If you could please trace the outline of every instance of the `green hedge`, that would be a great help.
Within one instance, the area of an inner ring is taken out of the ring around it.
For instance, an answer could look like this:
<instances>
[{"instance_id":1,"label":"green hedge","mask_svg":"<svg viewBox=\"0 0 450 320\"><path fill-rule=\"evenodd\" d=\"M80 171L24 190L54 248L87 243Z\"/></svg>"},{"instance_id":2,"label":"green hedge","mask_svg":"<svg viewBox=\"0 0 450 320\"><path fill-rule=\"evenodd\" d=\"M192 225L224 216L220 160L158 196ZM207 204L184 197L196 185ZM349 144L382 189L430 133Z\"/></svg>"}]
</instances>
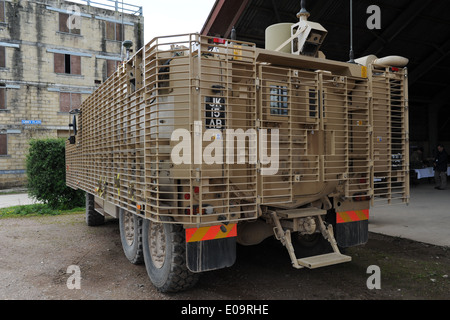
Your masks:
<instances>
[{"instance_id":1,"label":"green hedge","mask_svg":"<svg viewBox=\"0 0 450 320\"><path fill-rule=\"evenodd\" d=\"M27 157L27 164L28 192L30 196L41 202L47 204L54 209L64 210L79 207L84 205L85 195L83 191L76 191L66 186L65 157L65 139L46 139L42 140L34 140L30 141L30 148Z\"/></svg>"}]
</instances>

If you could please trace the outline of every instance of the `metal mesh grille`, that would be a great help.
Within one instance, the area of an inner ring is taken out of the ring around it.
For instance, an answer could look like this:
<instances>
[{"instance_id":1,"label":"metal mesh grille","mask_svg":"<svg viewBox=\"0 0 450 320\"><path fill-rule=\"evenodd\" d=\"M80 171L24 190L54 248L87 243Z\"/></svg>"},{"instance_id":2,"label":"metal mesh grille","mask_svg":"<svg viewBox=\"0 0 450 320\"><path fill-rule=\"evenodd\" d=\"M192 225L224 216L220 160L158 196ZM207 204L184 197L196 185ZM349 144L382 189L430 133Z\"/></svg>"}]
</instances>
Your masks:
<instances>
[{"instance_id":1,"label":"metal mesh grille","mask_svg":"<svg viewBox=\"0 0 450 320\"><path fill-rule=\"evenodd\" d=\"M372 84L373 96L373 117L374 161L374 204L376 205L405 203L409 201L409 173L408 130L407 95L406 80L406 70L400 70L394 73L387 68L385 69L377 68L373 70Z\"/></svg>"},{"instance_id":2,"label":"metal mesh grille","mask_svg":"<svg viewBox=\"0 0 450 320\"><path fill-rule=\"evenodd\" d=\"M299 183L315 182L319 180L319 155L314 149L311 137L318 133L319 125L319 104L318 93L319 81L317 73L267 66L263 66L260 71L261 75L260 103L261 107L261 125L260 129L270 133L274 130L279 130L279 157L278 172L274 175L261 175L261 181L262 203L267 205L286 204L292 202L298 190ZM267 139L268 152L273 157L271 146L271 139ZM267 164L261 168L269 170L273 163Z\"/></svg>"},{"instance_id":3,"label":"metal mesh grille","mask_svg":"<svg viewBox=\"0 0 450 320\"><path fill-rule=\"evenodd\" d=\"M173 39L158 39L146 47L146 83L148 100L146 110L146 161L147 197L146 216L151 219L158 220L169 214L171 218L194 224L205 224L216 221L234 221L256 218L256 163L249 163L250 153L244 154L244 163L240 164L236 158L238 143L242 143L247 151L250 141L234 141L228 146L227 141L232 139L232 130L239 129L245 132L250 129L254 129L256 101L256 72L254 47L247 44L224 41L215 42L210 38L200 38L196 34L180 38L175 44ZM183 157L180 162L173 161L172 150ZM180 133L174 139L170 139L173 132ZM171 44L169 51L164 40ZM191 140L185 140L186 135Z\"/></svg>"},{"instance_id":4,"label":"metal mesh grille","mask_svg":"<svg viewBox=\"0 0 450 320\"><path fill-rule=\"evenodd\" d=\"M318 192L325 187L317 182L343 184L345 196L351 198L370 195L370 144L369 87L367 79L353 78L322 73L302 71L267 66L262 68L261 104L262 108L262 129L271 130L278 129L280 133L280 143L279 172L273 176L262 176L262 203L271 205L291 203L297 196Z\"/></svg>"},{"instance_id":5,"label":"metal mesh grille","mask_svg":"<svg viewBox=\"0 0 450 320\"><path fill-rule=\"evenodd\" d=\"M197 225L224 223L258 218L258 205L294 208L331 194L356 201L365 201L371 196L375 204L405 202L409 199L407 137L408 133L406 71L393 72L388 69L375 69L367 78L355 77L324 71L309 71L257 63L257 50L252 44L192 35L156 38L116 71L100 88L83 103L76 145L67 145L67 185L84 190L119 207L152 220Z\"/></svg>"}]
</instances>

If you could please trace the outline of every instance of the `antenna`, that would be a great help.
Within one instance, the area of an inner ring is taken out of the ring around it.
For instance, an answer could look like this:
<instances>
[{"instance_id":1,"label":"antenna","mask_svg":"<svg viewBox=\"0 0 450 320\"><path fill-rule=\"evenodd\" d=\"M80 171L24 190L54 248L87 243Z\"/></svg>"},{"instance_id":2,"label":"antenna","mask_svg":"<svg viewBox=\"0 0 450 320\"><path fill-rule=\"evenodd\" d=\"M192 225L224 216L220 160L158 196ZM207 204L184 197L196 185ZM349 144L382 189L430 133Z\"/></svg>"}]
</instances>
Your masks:
<instances>
[{"instance_id":1,"label":"antenna","mask_svg":"<svg viewBox=\"0 0 450 320\"><path fill-rule=\"evenodd\" d=\"M126 50L126 60L127 62L130 58L130 51L133 45L133 42L129 40L124 40L122 44L122 48L125 48Z\"/></svg>"},{"instance_id":2,"label":"antenna","mask_svg":"<svg viewBox=\"0 0 450 320\"><path fill-rule=\"evenodd\" d=\"M125 39L125 35L124 20L124 0L122 0L122 41L126 40Z\"/></svg>"},{"instance_id":3,"label":"antenna","mask_svg":"<svg viewBox=\"0 0 450 320\"><path fill-rule=\"evenodd\" d=\"M350 52L349 54L350 60L347 62L351 63L355 63L354 57L353 44L353 0L350 0Z\"/></svg>"},{"instance_id":4,"label":"antenna","mask_svg":"<svg viewBox=\"0 0 450 320\"><path fill-rule=\"evenodd\" d=\"M121 38L122 43L125 39L124 24L124 0L122 0L122 9L121 18L122 22L121 29ZM122 46L121 49L121 58L123 62L124 60L124 49L123 51L124 46ZM116 5L117 11L119 11L118 6L118 4L116 0ZM128 55L128 50L127 53ZM116 27L117 29L117 26Z\"/></svg>"},{"instance_id":5,"label":"antenna","mask_svg":"<svg viewBox=\"0 0 450 320\"><path fill-rule=\"evenodd\" d=\"M237 40L237 33L235 27L233 26L231 33L231 40Z\"/></svg>"},{"instance_id":6,"label":"antenna","mask_svg":"<svg viewBox=\"0 0 450 320\"><path fill-rule=\"evenodd\" d=\"M306 6L306 0L301 0L301 9L297 16L301 21L303 16L305 19L306 17L305 21L310 15L311 14L307 11Z\"/></svg>"}]
</instances>

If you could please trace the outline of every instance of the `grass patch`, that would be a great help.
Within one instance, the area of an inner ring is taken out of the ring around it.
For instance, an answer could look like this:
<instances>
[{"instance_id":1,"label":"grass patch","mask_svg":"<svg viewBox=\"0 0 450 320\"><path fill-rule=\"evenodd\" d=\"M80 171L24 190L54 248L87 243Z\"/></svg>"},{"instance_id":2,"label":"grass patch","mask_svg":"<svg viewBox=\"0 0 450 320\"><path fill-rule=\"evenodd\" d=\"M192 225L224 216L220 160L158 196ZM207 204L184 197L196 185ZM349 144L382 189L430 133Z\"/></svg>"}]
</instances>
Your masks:
<instances>
[{"instance_id":1,"label":"grass patch","mask_svg":"<svg viewBox=\"0 0 450 320\"><path fill-rule=\"evenodd\" d=\"M57 210L51 209L49 205L43 204L34 204L30 205L18 206L0 209L0 219L3 218L31 217L42 216L54 216L70 214L74 214L83 213L85 210L85 208L77 208L69 210Z\"/></svg>"},{"instance_id":2,"label":"grass patch","mask_svg":"<svg viewBox=\"0 0 450 320\"><path fill-rule=\"evenodd\" d=\"M11 195L27 193L27 191L25 190L2 190L1 192L0 190L0 195Z\"/></svg>"}]
</instances>

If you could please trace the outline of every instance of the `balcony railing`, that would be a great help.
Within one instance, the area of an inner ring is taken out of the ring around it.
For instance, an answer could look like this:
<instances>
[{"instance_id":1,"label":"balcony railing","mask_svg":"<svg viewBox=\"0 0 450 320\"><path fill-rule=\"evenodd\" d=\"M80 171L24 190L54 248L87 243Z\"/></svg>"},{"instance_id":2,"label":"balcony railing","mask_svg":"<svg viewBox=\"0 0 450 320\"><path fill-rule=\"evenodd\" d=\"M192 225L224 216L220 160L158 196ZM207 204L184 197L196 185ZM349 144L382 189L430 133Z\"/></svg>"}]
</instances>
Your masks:
<instances>
[{"instance_id":1,"label":"balcony railing","mask_svg":"<svg viewBox=\"0 0 450 320\"><path fill-rule=\"evenodd\" d=\"M95 1L87 0L71 0L68 2L83 4L88 6L92 6L120 12L127 14L142 16L143 14L143 9L141 6L137 6L132 4L126 3L124 1L114 0L99 0Z\"/></svg>"}]
</instances>

